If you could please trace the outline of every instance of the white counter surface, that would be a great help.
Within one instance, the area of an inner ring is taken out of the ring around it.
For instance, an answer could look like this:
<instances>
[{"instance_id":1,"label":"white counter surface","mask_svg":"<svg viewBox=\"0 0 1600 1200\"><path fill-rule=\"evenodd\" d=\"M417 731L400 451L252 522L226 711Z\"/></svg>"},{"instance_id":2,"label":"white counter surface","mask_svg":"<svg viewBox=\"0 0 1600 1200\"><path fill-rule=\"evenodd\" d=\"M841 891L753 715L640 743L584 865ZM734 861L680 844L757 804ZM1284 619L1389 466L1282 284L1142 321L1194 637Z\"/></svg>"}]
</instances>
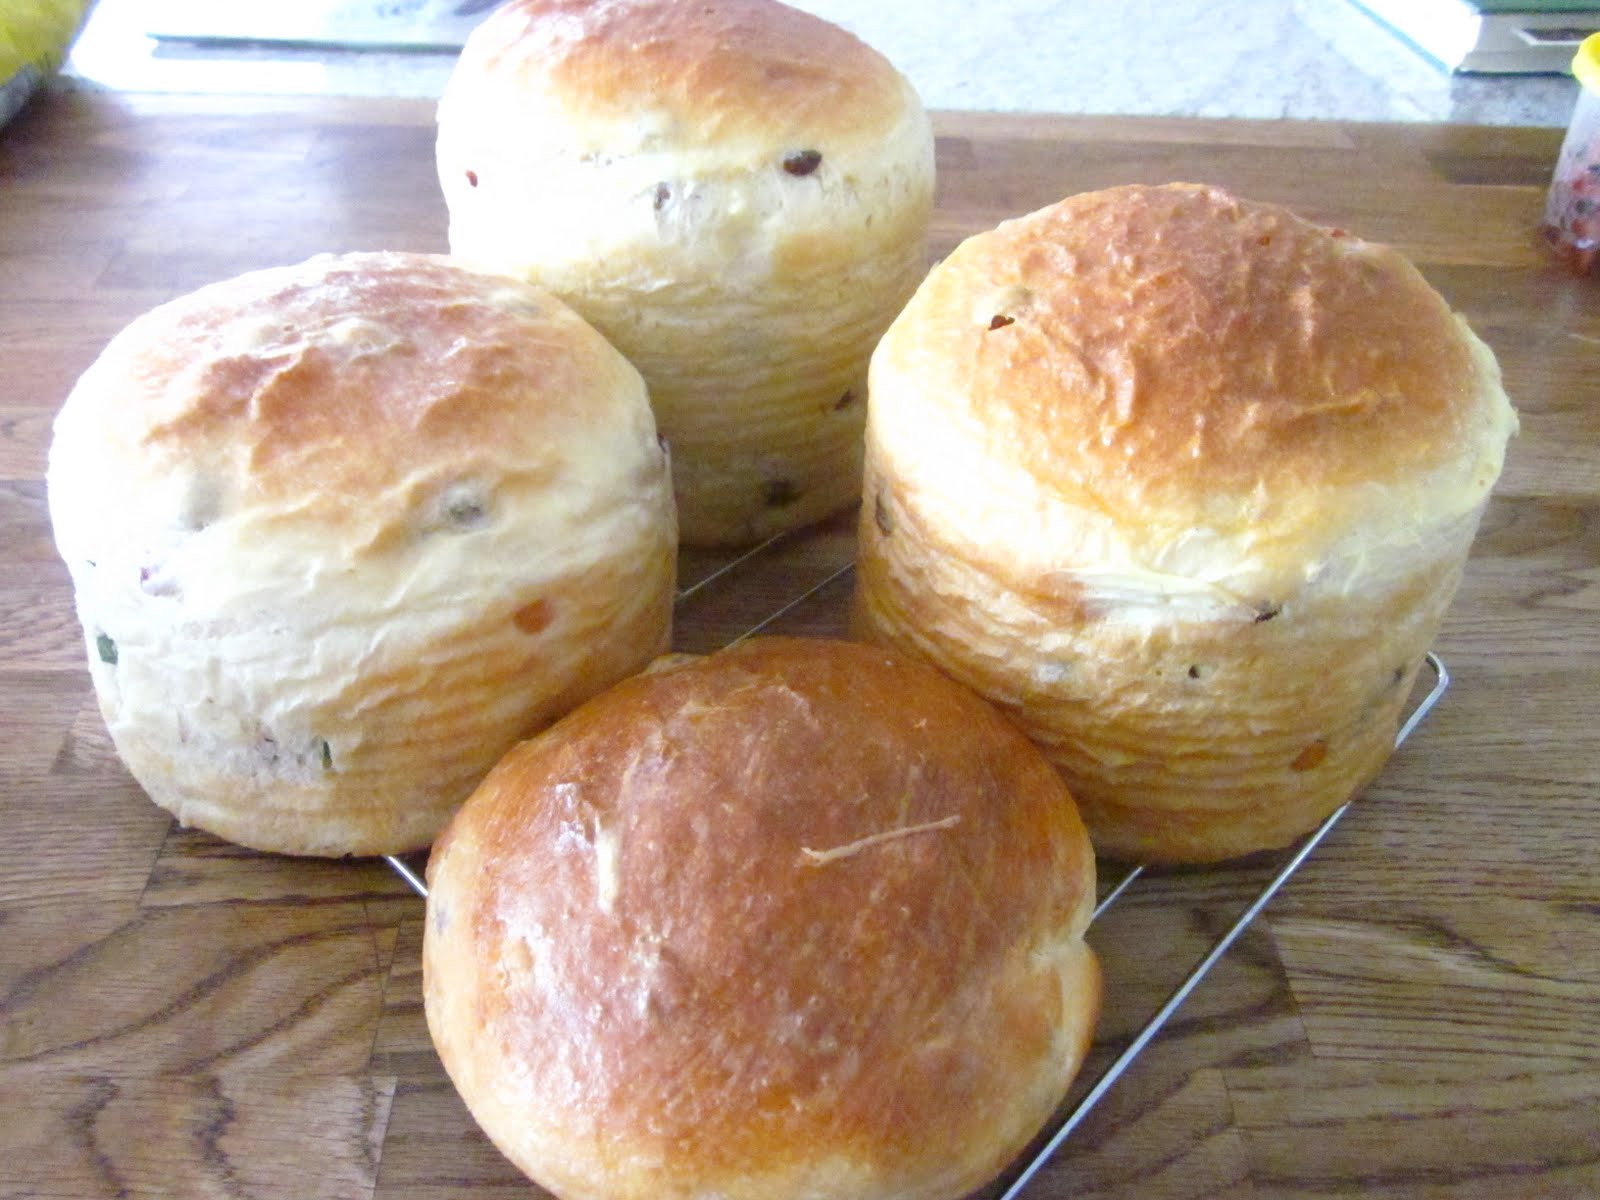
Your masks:
<instances>
[{"instance_id":1,"label":"white counter surface","mask_svg":"<svg viewBox=\"0 0 1600 1200\"><path fill-rule=\"evenodd\" d=\"M981 4L957 0L794 0L802 6L851 29L889 56L915 83L929 108L997 111L1566 125L1576 94L1575 81L1563 76L1452 76L1382 28L1347 0L1025 0ZM447 51L385 52L160 42L145 36L153 6L141 0L101 0L69 63L68 76L82 85L136 90L437 96L455 57Z\"/></svg>"}]
</instances>

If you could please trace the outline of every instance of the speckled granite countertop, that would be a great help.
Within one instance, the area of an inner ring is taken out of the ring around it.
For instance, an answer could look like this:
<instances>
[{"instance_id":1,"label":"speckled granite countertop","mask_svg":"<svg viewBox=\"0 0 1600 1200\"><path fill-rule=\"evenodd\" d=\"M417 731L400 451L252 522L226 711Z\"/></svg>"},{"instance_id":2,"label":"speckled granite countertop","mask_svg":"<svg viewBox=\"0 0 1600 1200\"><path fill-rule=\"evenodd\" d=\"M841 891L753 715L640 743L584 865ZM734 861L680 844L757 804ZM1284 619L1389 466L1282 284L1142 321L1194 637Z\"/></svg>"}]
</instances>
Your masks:
<instances>
[{"instance_id":1,"label":"speckled granite countertop","mask_svg":"<svg viewBox=\"0 0 1600 1200\"><path fill-rule=\"evenodd\" d=\"M1013 0L1003 5L975 5L963 0L791 0L858 33L890 57L913 80L930 108L995 111L1566 125L1577 92L1574 80L1558 76L1452 76L1397 39L1346 0ZM160 45L143 36L141 0L102 0L69 65L68 76L83 85L135 90L433 96L442 88L454 58L450 53L391 53L253 48L225 50Z\"/></svg>"}]
</instances>

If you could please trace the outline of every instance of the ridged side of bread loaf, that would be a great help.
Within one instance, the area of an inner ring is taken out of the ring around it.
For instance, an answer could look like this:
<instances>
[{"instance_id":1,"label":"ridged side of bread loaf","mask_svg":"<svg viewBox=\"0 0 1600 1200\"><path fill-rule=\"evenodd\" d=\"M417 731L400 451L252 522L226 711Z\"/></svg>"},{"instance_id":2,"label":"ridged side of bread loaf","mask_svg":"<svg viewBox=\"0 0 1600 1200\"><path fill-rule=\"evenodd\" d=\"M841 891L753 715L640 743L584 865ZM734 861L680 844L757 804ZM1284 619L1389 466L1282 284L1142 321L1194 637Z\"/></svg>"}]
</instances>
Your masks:
<instances>
[{"instance_id":1,"label":"ridged side of bread loaf","mask_svg":"<svg viewBox=\"0 0 1600 1200\"><path fill-rule=\"evenodd\" d=\"M1477 512L1391 559L1387 573L1371 572L1354 589L1327 577L1262 610L1238 603L1198 607L1159 587L1060 574L1048 588L1021 591L969 547L946 542L886 483L870 453L852 625L856 634L916 653L1000 705L1042 748L1068 779L1101 855L1133 862L1212 862L1286 844L1310 829L1372 779L1386 761L1417 672L1457 587L1477 523Z\"/></svg>"}]
</instances>

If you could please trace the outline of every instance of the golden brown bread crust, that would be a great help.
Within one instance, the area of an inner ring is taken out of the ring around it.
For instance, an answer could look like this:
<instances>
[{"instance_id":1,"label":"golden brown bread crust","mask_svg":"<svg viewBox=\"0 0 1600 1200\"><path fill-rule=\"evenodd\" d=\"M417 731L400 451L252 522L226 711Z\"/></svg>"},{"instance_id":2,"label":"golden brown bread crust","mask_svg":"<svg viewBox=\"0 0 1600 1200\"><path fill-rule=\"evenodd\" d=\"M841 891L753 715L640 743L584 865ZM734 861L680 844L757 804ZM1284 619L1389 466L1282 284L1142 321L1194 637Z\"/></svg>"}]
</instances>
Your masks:
<instances>
[{"instance_id":1,"label":"golden brown bread crust","mask_svg":"<svg viewBox=\"0 0 1600 1200\"><path fill-rule=\"evenodd\" d=\"M604 123L642 108L658 114L676 143L709 144L751 139L799 153L815 146L817 139L877 142L899 118L903 98L894 72L885 69L882 57L844 29L773 0L712 0L700 4L669 0L509 0L474 32L473 59L483 78L512 93L527 89L551 95L573 121Z\"/></svg>"},{"instance_id":2,"label":"golden brown bread crust","mask_svg":"<svg viewBox=\"0 0 1600 1200\"><path fill-rule=\"evenodd\" d=\"M118 751L150 796L185 822L257 848L305 854L384 853L424 846L508 745L661 652L669 640L675 540L667 467L638 372L563 303L517 280L478 274L433 255L332 255L215 284L146 313L115 338L75 387L57 420L48 473L56 542L73 575L95 689Z\"/></svg>"},{"instance_id":3,"label":"golden brown bread crust","mask_svg":"<svg viewBox=\"0 0 1600 1200\"><path fill-rule=\"evenodd\" d=\"M1442 299L1401 254L1311 225L1282 208L1243 202L1214 188L1117 189L1075 196L1029 219L1003 225L983 248L989 276L945 274L964 288L991 287L1009 324L998 330L966 321L972 401L994 425L1058 431L1021 443L1021 465L1042 480L1114 507L1213 513L1220 501L1234 502L1237 521L1259 518L1244 503L1268 476L1331 489L1406 479L1454 458L1474 409L1462 403L1479 389L1479 366ZM1070 287L1037 286L1053 278L1071 279Z\"/></svg>"},{"instance_id":4,"label":"golden brown bread crust","mask_svg":"<svg viewBox=\"0 0 1600 1200\"><path fill-rule=\"evenodd\" d=\"M1070 798L1045 759L987 705L929 669L870 646L773 638L749 641L704 660L679 661L621 684L506 756L434 848L423 972L429 1024L444 1063L481 1125L520 1168L567 1200L701 1195L958 1197L996 1173L1047 1118L1083 1056L1099 1002L1098 968L1081 938L1093 902L1093 859Z\"/></svg>"},{"instance_id":5,"label":"golden brown bread crust","mask_svg":"<svg viewBox=\"0 0 1600 1200\"><path fill-rule=\"evenodd\" d=\"M1497 473L1509 419L1495 372L1475 340L1407 259L1392 250L1310 224L1282 208L1241 200L1212 187L1125 187L1078 195L968 240L925 282L875 356L874 377L925 390L924 400L981 442L972 452L1022 476L1043 501L1107 516L1150 568L1184 555L1197 529L1244 552L1260 579L1292 583L1311 557L1336 551L1338 539L1384 518L1404 524L1412 514L1392 511L1396 497L1460 513L1479 502ZM1041 562L1028 562L1013 580L1021 587Z\"/></svg>"},{"instance_id":6,"label":"golden brown bread crust","mask_svg":"<svg viewBox=\"0 0 1600 1200\"><path fill-rule=\"evenodd\" d=\"M118 372L143 386L137 404L103 400L96 417L112 453L136 458L149 475L196 462L233 462L251 503L271 504L286 519L337 526L357 519L369 525L361 553L378 553L403 532L417 497L393 486L396 479L438 477L443 463L462 476L476 466L548 477L560 462L563 431L592 422L593 389L626 385L630 372L611 349L558 302L516 281L464 270L440 256L376 254L320 257L305 266L225 281L172 301L114 344L90 381ZM536 390L538 405L511 402ZM245 498L217 495L218 507Z\"/></svg>"},{"instance_id":7,"label":"golden brown bread crust","mask_svg":"<svg viewBox=\"0 0 1600 1200\"><path fill-rule=\"evenodd\" d=\"M923 275L934 181L932 128L911 85L887 61L838 27L770 0L588 0L520 0L496 10L469 38L440 102L436 165L449 211L451 252L474 265L531 279L559 294L608 337L645 375L661 430L671 443L682 536L690 544L740 544L820 519L858 498L867 364L873 345Z\"/></svg>"},{"instance_id":8,"label":"golden brown bread crust","mask_svg":"<svg viewBox=\"0 0 1600 1200\"><path fill-rule=\"evenodd\" d=\"M1228 857L1290 841L1367 782L1387 757L1404 696L1450 600L1515 420L1492 356L1401 255L1212 188L1126 187L1078 196L969 240L932 273L874 354L855 621L858 632L915 650L1010 710L1064 771L1102 854L1184 862Z\"/></svg>"}]
</instances>

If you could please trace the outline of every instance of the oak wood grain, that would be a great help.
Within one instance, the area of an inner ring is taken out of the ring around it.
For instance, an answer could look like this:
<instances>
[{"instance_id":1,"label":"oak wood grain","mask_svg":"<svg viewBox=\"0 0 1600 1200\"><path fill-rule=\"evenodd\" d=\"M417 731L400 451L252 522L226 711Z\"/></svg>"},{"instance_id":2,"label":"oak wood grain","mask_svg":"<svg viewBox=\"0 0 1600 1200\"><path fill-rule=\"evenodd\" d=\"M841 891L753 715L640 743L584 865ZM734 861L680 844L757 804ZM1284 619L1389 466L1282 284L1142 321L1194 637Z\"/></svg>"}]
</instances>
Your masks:
<instances>
[{"instance_id":1,"label":"oak wood grain","mask_svg":"<svg viewBox=\"0 0 1600 1200\"><path fill-rule=\"evenodd\" d=\"M367 1075L291 1079L265 1075L233 1080L212 1076L84 1075L52 1073L42 1078L0 1079L0 1109L7 1113L8 1136L31 1151L0 1157L0 1194L11 1196L139 1196L212 1197L332 1195L371 1195L392 1099L393 1081Z\"/></svg>"},{"instance_id":2,"label":"oak wood grain","mask_svg":"<svg viewBox=\"0 0 1600 1200\"><path fill-rule=\"evenodd\" d=\"M1456 679L1443 704L1031 1187L1034 1197L1588 1197L1600 1195L1600 403L1600 280L1571 277L1548 257L1536 228L1559 131L939 113L940 191L931 253L944 254L965 235L1074 191L1143 179L1212 181L1403 248L1497 351L1523 424L1439 647ZM336 249L444 250L444 212L432 171L432 105L417 102L44 94L0 134L0 968L0 1197L283 1196L405 1200L536 1195L477 1129L439 1068L421 1012L419 903L381 863L300 861L255 854L171 825L119 766L90 692L66 574L53 552L42 480L52 417L73 380L118 328L149 306L224 275ZM1090 932L1107 968L1107 1008L1081 1093L1276 868L1268 859L1147 877ZM850 579L826 580L854 554L853 515L788 539L679 603L678 648L714 649L820 583L770 628L818 637L843 634ZM727 556L685 552L681 584L706 579Z\"/></svg>"}]
</instances>

